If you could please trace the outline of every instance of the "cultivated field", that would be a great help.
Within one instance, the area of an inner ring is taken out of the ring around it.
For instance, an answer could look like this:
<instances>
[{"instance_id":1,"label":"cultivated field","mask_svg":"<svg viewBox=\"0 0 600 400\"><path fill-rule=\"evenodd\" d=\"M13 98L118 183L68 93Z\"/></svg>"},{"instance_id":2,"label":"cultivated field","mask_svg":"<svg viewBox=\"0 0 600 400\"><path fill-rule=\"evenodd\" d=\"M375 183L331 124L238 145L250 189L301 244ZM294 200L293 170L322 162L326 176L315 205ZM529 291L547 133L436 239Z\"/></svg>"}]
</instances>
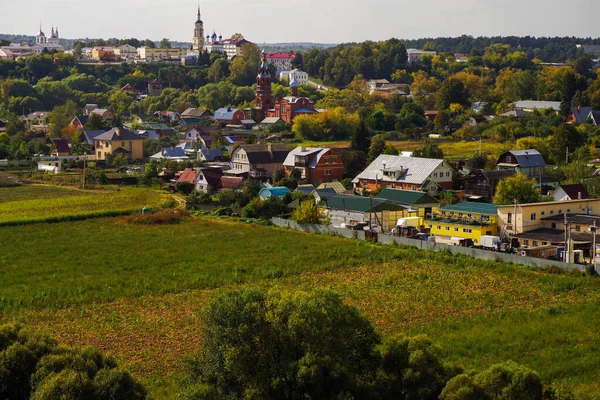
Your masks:
<instances>
[{"instance_id":1,"label":"cultivated field","mask_svg":"<svg viewBox=\"0 0 600 400\"><path fill-rule=\"evenodd\" d=\"M57 221L81 218L89 216L115 215L121 213L140 210L144 207L154 208L166 201L167 197L154 189L134 188L107 189L97 190L84 190L38 185L24 185L19 187L0 188L0 225L21 224L44 221Z\"/></svg>"},{"instance_id":2,"label":"cultivated field","mask_svg":"<svg viewBox=\"0 0 600 400\"><path fill-rule=\"evenodd\" d=\"M438 253L423 252L414 249L373 245L362 242L209 218L195 218L174 226L141 226L125 224L120 218L102 218L93 220L0 228L0 319L24 321L49 332L60 339L73 344L95 344L115 356L148 384L157 398L172 397L183 357L201 345L199 313L215 293L246 285L255 285L284 290L308 290L326 288L337 292L368 317L383 335L397 332L426 333L444 348L450 359L467 369L478 368L509 359L523 363L539 371L545 382L571 386L583 399L597 398L600 391L600 332L597 328L600 315L600 280L580 275L552 273Z\"/></svg>"}]
</instances>

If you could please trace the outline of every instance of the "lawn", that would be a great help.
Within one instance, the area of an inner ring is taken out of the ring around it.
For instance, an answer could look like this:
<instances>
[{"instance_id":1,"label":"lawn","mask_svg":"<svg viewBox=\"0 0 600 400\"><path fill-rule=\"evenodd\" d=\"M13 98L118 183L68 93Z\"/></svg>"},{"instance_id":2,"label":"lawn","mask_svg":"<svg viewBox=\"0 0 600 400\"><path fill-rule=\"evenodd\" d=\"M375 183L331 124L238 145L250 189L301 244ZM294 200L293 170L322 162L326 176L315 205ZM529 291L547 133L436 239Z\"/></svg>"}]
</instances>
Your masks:
<instances>
[{"instance_id":1,"label":"lawn","mask_svg":"<svg viewBox=\"0 0 600 400\"><path fill-rule=\"evenodd\" d=\"M137 188L124 188L92 190L84 190L38 185L25 185L11 188L0 188L0 225L19 224L43 221L54 221L69 218L79 218L114 213L121 213L129 211L140 210L144 207L157 207L166 201L166 196L153 189Z\"/></svg>"},{"instance_id":2,"label":"lawn","mask_svg":"<svg viewBox=\"0 0 600 400\"><path fill-rule=\"evenodd\" d=\"M467 369L480 368L509 359L526 364L539 371L545 381L571 385L581 398L592 399L600 390L600 333L597 328L600 315L600 279L571 274L554 274L523 267L392 246L379 246L351 240L209 218L198 218L173 226L127 226L118 217L31 226L0 227L0 243L27 243L27 246L5 246L0 255L0 318L21 320L41 328L68 343L96 345L114 355L150 386L155 397L172 397L183 357L201 345L199 313L214 294L237 287L257 286L282 290L311 290L322 287L337 292L369 318L383 335L403 332L428 334L445 349L449 359Z\"/></svg>"}]
</instances>

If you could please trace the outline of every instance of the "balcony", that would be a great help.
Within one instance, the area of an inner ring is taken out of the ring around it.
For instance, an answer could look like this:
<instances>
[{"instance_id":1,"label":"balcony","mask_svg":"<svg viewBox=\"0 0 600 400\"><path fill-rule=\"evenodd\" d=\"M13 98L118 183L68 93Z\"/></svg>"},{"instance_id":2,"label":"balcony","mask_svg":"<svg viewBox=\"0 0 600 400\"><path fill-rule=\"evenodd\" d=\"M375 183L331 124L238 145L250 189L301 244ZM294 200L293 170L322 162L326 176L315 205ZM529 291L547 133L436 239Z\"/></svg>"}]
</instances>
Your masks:
<instances>
[{"instance_id":1,"label":"balcony","mask_svg":"<svg viewBox=\"0 0 600 400\"><path fill-rule=\"evenodd\" d=\"M258 169L254 170L251 170L249 173L249 177L254 178L262 178L267 177L267 173L266 170L262 169Z\"/></svg>"}]
</instances>

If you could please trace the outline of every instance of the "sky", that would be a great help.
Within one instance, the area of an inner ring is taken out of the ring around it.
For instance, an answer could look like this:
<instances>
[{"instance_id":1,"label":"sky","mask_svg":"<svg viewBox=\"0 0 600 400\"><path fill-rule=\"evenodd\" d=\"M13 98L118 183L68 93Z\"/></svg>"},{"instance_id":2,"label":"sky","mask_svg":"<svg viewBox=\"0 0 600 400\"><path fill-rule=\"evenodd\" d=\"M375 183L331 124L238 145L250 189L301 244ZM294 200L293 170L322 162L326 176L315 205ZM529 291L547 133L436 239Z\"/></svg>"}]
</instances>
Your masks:
<instances>
[{"instance_id":1,"label":"sky","mask_svg":"<svg viewBox=\"0 0 600 400\"><path fill-rule=\"evenodd\" d=\"M246 39L256 43L299 42L336 43L395 38L404 39L463 35L482 36L510 35L600 37L597 18L600 13L600 0L572 0L567 3L557 0L368 0L313 0L293 1L271 0L201 0L200 4L206 35L214 30L227 38L236 33L242 33ZM26 4L21 0L0 0L0 33L33 35L38 31L40 22L45 33L49 35L52 25L59 26L61 38L131 38L159 40L163 38L191 43L198 4L197 0L104 0L100 2L90 2L79 0L27 0Z\"/></svg>"}]
</instances>

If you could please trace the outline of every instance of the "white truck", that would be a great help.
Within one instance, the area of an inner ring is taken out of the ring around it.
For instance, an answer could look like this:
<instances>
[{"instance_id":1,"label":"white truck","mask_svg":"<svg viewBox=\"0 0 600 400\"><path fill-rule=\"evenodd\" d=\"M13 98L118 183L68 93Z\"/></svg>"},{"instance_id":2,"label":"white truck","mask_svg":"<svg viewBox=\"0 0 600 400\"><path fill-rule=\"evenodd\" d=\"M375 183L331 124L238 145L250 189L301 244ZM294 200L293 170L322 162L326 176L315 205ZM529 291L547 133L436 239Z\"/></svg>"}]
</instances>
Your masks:
<instances>
[{"instance_id":1,"label":"white truck","mask_svg":"<svg viewBox=\"0 0 600 400\"><path fill-rule=\"evenodd\" d=\"M481 236L479 245L481 248L491 250L498 251L502 242L500 238L501 237L496 236L484 235L485 236Z\"/></svg>"}]
</instances>

